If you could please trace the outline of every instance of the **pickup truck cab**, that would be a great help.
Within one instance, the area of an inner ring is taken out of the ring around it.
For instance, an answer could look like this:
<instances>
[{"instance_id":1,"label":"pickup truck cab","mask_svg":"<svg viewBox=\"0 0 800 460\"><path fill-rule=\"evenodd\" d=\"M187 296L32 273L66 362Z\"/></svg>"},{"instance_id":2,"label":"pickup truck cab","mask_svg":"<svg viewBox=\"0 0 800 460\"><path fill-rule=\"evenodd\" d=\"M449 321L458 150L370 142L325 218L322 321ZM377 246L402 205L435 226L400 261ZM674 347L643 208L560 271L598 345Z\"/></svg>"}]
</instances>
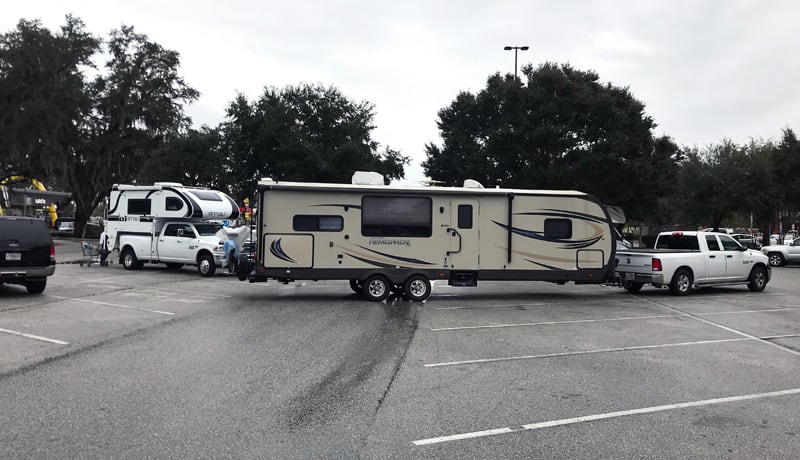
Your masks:
<instances>
[{"instance_id":1,"label":"pickup truck cab","mask_svg":"<svg viewBox=\"0 0 800 460\"><path fill-rule=\"evenodd\" d=\"M763 291L771 277L771 269L766 256L758 251L746 248L726 234L707 232L685 231L687 232L663 232L658 235L654 249L634 249L617 251L616 277L628 292L638 292L646 283L658 288L668 286L672 295L687 295L694 286L704 286L746 283L751 291L758 292Z\"/></svg>"},{"instance_id":2,"label":"pickup truck cab","mask_svg":"<svg viewBox=\"0 0 800 460\"><path fill-rule=\"evenodd\" d=\"M796 238L790 243L783 245L771 245L762 247L761 252L767 256L771 266L783 266L789 263L800 263L800 238Z\"/></svg>"},{"instance_id":3,"label":"pickup truck cab","mask_svg":"<svg viewBox=\"0 0 800 460\"><path fill-rule=\"evenodd\" d=\"M120 262L126 270L140 269L145 262L156 263L165 263L169 269L178 269L185 265L196 265L201 276L212 276L215 272L217 267L221 267L225 261L224 244L216 234L222 228L221 224L208 222L204 223L182 222L177 221L160 224L160 233L155 227L152 232L126 233L120 232L115 247L119 248Z\"/></svg>"}]
</instances>

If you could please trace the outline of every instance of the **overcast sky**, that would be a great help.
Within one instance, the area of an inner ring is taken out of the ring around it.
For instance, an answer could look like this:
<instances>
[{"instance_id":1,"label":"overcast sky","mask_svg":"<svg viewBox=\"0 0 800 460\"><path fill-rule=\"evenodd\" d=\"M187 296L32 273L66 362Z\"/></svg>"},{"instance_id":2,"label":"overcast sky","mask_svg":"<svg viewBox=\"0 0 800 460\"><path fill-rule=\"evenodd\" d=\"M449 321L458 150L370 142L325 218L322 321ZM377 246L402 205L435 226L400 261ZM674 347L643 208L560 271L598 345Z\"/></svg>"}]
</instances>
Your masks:
<instances>
[{"instance_id":1,"label":"overcast sky","mask_svg":"<svg viewBox=\"0 0 800 460\"><path fill-rule=\"evenodd\" d=\"M602 81L630 88L659 126L655 133L671 135L679 144L703 146L727 138L743 143L751 138L777 139L785 126L800 131L800 26L800 2L792 1L546 1L406 0L399 2L371 1L291 1L205 0L164 2L152 0L23 1L5 2L0 17L0 31L10 31L20 18L39 19L52 30L63 24L67 12L83 19L91 33L103 36L122 24L131 25L165 47L180 52L182 74L203 95L186 110L196 123L214 126L223 120L225 108L239 91L254 100L266 85L279 87L304 82L336 86L350 99L373 102L376 113L374 139L413 158L405 178L410 181L423 179L421 166L426 142L440 143L436 114L463 90L480 91L490 74L514 72L514 53L502 50L504 45L529 45L531 50L519 53L519 65L567 61L580 70L596 70Z\"/></svg>"}]
</instances>

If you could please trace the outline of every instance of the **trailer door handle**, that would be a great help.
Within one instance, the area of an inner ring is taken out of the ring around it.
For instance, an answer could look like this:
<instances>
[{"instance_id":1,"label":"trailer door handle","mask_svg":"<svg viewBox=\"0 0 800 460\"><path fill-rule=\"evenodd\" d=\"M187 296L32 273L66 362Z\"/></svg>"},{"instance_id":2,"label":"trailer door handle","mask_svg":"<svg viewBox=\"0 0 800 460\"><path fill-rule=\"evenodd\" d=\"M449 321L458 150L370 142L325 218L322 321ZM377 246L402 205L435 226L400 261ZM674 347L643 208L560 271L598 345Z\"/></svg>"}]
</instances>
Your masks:
<instances>
[{"instance_id":1,"label":"trailer door handle","mask_svg":"<svg viewBox=\"0 0 800 460\"><path fill-rule=\"evenodd\" d=\"M715 255L710 255L709 258L713 258L712 259L716 257Z\"/></svg>"}]
</instances>

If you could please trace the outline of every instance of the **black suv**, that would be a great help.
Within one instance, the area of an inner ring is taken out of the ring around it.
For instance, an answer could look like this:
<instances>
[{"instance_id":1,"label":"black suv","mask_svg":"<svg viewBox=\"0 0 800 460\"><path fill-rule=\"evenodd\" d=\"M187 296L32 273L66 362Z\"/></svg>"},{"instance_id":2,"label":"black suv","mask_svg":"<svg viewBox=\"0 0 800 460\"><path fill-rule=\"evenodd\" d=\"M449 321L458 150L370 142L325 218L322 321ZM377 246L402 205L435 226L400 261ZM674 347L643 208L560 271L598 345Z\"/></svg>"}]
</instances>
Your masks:
<instances>
[{"instance_id":1,"label":"black suv","mask_svg":"<svg viewBox=\"0 0 800 460\"><path fill-rule=\"evenodd\" d=\"M47 278L55 272L55 251L52 239L45 225L44 221L32 218L7 216L9 217L0 217L0 283L19 284L24 285L30 294L39 294L45 290Z\"/></svg>"}]
</instances>

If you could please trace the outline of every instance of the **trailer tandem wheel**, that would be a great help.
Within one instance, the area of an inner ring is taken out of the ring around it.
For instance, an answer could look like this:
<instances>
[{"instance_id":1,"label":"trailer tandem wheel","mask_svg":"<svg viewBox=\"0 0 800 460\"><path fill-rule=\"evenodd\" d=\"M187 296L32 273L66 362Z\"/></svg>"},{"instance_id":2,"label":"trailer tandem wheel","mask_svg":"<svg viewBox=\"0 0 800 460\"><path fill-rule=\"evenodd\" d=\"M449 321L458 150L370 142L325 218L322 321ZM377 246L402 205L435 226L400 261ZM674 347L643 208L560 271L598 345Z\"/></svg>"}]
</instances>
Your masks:
<instances>
[{"instance_id":1,"label":"trailer tandem wheel","mask_svg":"<svg viewBox=\"0 0 800 460\"><path fill-rule=\"evenodd\" d=\"M404 291L405 295L409 300L421 302L427 299L431 293L431 283L426 276L418 274L417 275L413 275L407 279L404 285Z\"/></svg>"},{"instance_id":2,"label":"trailer tandem wheel","mask_svg":"<svg viewBox=\"0 0 800 460\"><path fill-rule=\"evenodd\" d=\"M377 274L367 278L363 284L361 293L369 300L376 301L382 301L387 298L391 290L391 284L385 276Z\"/></svg>"}]
</instances>

